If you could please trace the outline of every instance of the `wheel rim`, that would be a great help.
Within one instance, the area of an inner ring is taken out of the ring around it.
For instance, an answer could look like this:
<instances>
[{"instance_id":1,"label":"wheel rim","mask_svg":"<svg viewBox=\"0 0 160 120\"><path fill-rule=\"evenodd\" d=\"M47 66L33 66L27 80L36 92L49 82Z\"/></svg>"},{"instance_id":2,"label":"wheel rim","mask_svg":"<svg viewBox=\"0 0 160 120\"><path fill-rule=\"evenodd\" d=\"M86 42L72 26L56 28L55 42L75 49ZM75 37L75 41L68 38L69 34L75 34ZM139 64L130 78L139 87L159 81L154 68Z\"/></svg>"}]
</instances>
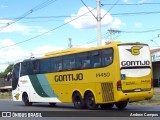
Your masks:
<instances>
[{"instance_id":1,"label":"wheel rim","mask_svg":"<svg viewBox=\"0 0 160 120\"><path fill-rule=\"evenodd\" d=\"M98 106L95 102L95 99L93 94L92 93L88 93L86 97L86 107L91 110L94 110L98 108Z\"/></svg>"},{"instance_id":2,"label":"wheel rim","mask_svg":"<svg viewBox=\"0 0 160 120\"><path fill-rule=\"evenodd\" d=\"M92 107L94 104L94 97L90 95L88 98L87 105L88 103L88 106Z\"/></svg>"},{"instance_id":3,"label":"wheel rim","mask_svg":"<svg viewBox=\"0 0 160 120\"><path fill-rule=\"evenodd\" d=\"M81 109L85 107L84 104L83 98L82 100L80 93L79 95L79 93L75 93L75 95L73 97L73 102L76 109Z\"/></svg>"},{"instance_id":4,"label":"wheel rim","mask_svg":"<svg viewBox=\"0 0 160 120\"><path fill-rule=\"evenodd\" d=\"M32 104L29 100L29 98L27 94L24 94L23 99L23 101L26 106L31 106Z\"/></svg>"},{"instance_id":5,"label":"wheel rim","mask_svg":"<svg viewBox=\"0 0 160 120\"><path fill-rule=\"evenodd\" d=\"M24 100L25 103L29 103L28 95L25 95Z\"/></svg>"}]
</instances>

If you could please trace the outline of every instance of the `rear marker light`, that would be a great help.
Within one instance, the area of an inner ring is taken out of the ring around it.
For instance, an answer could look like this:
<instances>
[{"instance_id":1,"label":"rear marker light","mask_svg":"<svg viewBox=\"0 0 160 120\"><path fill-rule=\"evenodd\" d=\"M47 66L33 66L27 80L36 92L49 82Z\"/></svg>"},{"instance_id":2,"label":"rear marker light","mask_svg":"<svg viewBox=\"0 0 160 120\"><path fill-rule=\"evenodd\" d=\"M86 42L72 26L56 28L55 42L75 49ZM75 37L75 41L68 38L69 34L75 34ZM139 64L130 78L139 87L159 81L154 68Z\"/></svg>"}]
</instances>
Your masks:
<instances>
[{"instance_id":1,"label":"rear marker light","mask_svg":"<svg viewBox=\"0 0 160 120\"><path fill-rule=\"evenodd\" d=\"M120 91L122 90L121 80L117 81L117 90Z\"/></svg>"}]
</instances>

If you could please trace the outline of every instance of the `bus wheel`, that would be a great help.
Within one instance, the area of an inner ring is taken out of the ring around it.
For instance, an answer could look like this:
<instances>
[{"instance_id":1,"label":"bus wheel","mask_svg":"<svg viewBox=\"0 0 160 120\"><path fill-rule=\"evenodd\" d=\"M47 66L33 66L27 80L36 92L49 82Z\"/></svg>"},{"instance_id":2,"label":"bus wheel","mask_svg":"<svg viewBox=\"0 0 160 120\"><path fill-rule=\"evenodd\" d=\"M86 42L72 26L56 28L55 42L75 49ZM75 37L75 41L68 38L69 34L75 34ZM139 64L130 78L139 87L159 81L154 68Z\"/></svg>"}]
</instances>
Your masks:
<instances>
[{"instance_id":1,"label":"bus wheel","mask_svg":"<svg viewBox=\"0 0 160 120\"><path fill-rule=\"evenodd\" d=\"M73 103L75 108L77 109L81 109L85 108L85 104L84 101L81 96L80 93L76 92L76 94L75 92L72 98Z\"/></svg>"},{"instance_id":2,"label":"bus wheel","mask_svg":"<svg viewBox=\"0 0 160 120\"><path fill-rule=\"evenodd\" d=\"M115 103L115 104L118 109L123 109L127 106L128 102L129 101L123 101L125 102L121 102Z\"/></svg>"},{"instance_id":3,"label":"bus wheel","mask_svg":"<svg viewBox=\"0 0 160 120\"><path fill-rule=\"evenodd\" d=\"M54 107L56 104L57 103L49 103L49 105Z\"/></svg>"},{"instance_id":4,"label":"bus wheel","mask_svg":"<svg viewBox=\"0 0 160 120\"><path fill-rule=\"evenodd\" d=\"M95 98L94 95L90 92L88 93L87 94L85 99L86 105L86 107L90 110L94 110L98 108L98 106L95 102Z\"/></svg>"},{"instance_id":5,"label":"bus wheel","mask_svg":"<svg viewBox=\"0 0 160 120\"><path fill-rule=\"evenodd\" d=\"M29 102L29 98L27 93L24 93L22 97L22 99L25 105L28 106L32 106L32 102Z\"/></svg>"},{"instance_id":6,"label":"bus wheel","mask_svg":"<svg viewBox=\"0 0 160 120\"><path fill-rule=\"evenodd\" d=\"M101 104L100 107L105 110L108 109L112 109L112 108L114 105L114 103L108 103L106 104Z\"/></svg>"}]
</instances>

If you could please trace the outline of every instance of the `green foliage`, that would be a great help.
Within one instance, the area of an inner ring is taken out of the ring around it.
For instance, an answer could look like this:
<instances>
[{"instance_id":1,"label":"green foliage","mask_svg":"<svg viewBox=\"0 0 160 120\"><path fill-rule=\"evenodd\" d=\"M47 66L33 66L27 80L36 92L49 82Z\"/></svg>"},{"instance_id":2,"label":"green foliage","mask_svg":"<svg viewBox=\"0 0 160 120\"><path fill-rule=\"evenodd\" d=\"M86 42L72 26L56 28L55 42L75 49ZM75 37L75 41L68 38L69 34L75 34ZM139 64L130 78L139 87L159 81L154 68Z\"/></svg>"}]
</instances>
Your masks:
<instances>
[{"instance_id":1,"label":"green foliage","mask_svg":"<svg viewBox=\"0 0 160 120\"><path fill-rule=\"evenodd\" d=\"M11 65L8 66L5 70L5 71L0 73L0 78L1 78L5 77L8 73L12 71L13 67L12 63Z\"/></svg>"},{"instance_id":2,"label":"green foliage","mask_svg":"<svg viewBox=\"0 0 160 120\"><path fill-rule=\"evenodd\" d=\"M1 72L0 74L0 78L3 78L5 76L4 73L5 72Z\"/></svg>"}]
</instances>

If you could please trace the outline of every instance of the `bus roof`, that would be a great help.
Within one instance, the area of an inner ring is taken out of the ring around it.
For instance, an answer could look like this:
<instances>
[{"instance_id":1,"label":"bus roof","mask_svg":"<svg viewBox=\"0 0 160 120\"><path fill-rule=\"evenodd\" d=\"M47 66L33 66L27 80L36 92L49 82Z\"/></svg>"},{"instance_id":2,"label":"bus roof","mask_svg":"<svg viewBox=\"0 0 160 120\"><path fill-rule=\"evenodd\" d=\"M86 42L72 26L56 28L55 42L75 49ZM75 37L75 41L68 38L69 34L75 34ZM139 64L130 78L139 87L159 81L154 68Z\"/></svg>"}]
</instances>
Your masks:
<instances>
[{"instance_id":1,"label":"bus roof","mask_svg":"<svg viewBox=\"0 0 160 120\"><path fill-rule=\"evenodd\" d=\"M119 41L113 41L115 42L110 42L103 46L96 47L86 48L71 48L63 50L50 52L46 53L45 55L41 57L41 59L48 58L56 56L66 55L74 53L87 52L87 51L100 49L112 47L119 45L148 45L143 43L138 42L128 43L129 42L123 43Z\"/></svg>"},{"instance_id":2,"label":"bus roof","mask_svg":"<svg viewBox=\"0 0 160 120\"><path fill-rule=\"evenodd\" d=\"M64 50L57 51L51 52L48 53L41 57L43 60L43 58L47 58L57 56L65 55L75 53L83 52L87 51L100 49L112 47L118 45L116 44L120 44L120 42L112 42L106 45L97 47L85 48L71 48Z\"/></svg>"}]
</instances>

